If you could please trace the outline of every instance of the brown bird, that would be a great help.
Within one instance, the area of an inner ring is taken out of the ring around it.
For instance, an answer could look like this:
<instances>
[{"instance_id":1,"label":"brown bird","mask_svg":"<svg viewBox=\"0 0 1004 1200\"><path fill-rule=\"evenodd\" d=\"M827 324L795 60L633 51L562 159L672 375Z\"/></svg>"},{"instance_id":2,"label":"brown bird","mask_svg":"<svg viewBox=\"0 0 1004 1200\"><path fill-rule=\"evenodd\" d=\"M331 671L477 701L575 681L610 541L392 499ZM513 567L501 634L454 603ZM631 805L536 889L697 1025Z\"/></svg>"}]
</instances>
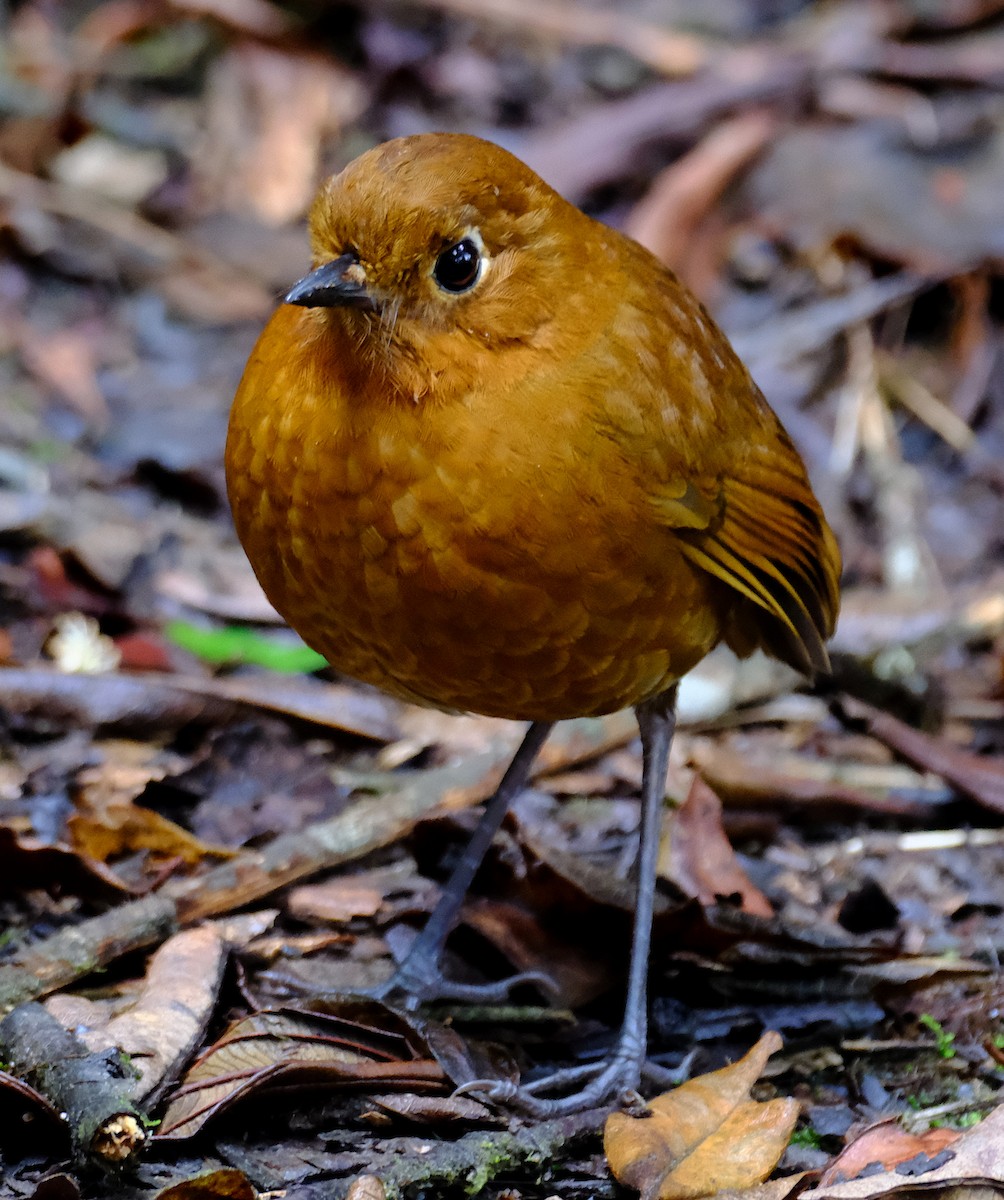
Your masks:
<instances>
[{"instance_id":1,"label":"brown bird","mask_svg":"<svg viewBox=\"0 0 1004 1200\"><path fill-rule=\"evenodd\" d=\"M525 1089L484 1081L481 1091L538 1113L568 1112L638 1086L646 1048L646 978L659 832L677 681L722 640L743 654L758 646L808 674L829 668L825 645L838 609L839 552L792 442L727 341L699 302L646 249L576 210L506 150L468 135L431 134L392 140L364 154L323 185L310 213L314 268L285 296L250 357L233 406L226 451L228 489L237 531L267 596L291 625L338 670L411 702L532 722L527 735L428 925L385 990L421 997L469 993L439 977L438 960L464 893L553 722L635 706L643 745L642 810L635 923L624 1025L610 1060L577 1091L583 1072L561 1072Z\"/></svg>"}]
</instances>

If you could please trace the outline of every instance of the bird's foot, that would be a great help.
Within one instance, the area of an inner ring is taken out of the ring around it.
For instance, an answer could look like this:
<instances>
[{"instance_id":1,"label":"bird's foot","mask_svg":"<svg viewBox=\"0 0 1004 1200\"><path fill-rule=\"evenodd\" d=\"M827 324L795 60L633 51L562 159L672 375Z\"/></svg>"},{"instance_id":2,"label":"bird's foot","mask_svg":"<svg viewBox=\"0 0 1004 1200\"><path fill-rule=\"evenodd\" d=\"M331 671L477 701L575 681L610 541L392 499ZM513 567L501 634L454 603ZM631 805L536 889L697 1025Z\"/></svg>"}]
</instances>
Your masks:
<instances>
[{"instance_id":1,"label":"bird's foot","mask_svg":"<svg viewBox=\"0 0 1004 1200\"><path fill-rule=\"evenodd\" d=\"M633 1104L638 1102L637 1092L641 1075L637 1060L616 1056L604 1065L590 1065L564 1069L522 1086L503 1080L478 1080L462 1085L455 1094L472 1096L538 1119L546 1119L602 1106L609 1102ZM540 1094L555 1091L566 1091L565 1095L549 1096Z\"/></svg>"},{"instance_id":2,"label":"bird's foot","mask_svg":"<svg viewBox=\"0 0 1004 1200\"><path fill-rule=\"evenodd\" d=\"M521 1086L505 1080L475 1080L460 1086L455 1094L472 1096L538 1119L545 1119L614 1104L627 1108L645 1106L637 1090L643 1078L661 1091L686 1081L695 1052L691 1052L674 1071L646 1061L644 1054L633 1044L620 1045L613 1056L604 1062L563 1069ZM540 1095L552 1092L565 1092L557 1096Z\"/></svg>"},{"instance_id":3,"label":"bird's foot","mask_svg":"<svg viewBox=\"0 0 1004 1200\"><path fill-rule=\"evenodd\" d=\"M505 1080L475 1080L461 1086L455 1094L467 1094L539 1119L545 1119L601 1106L610 1101L635 1102L642 1075L644 1049L632 1044L622 1044L605 1063L584 1065L560 1070L521 1086ZM563 1092L563 1095L547 1096L553 1092Z\"/></svg>"},{"instance_id":4,"label":"bird's foot","mask_svg":"<svg viewBox=\"0 0 1004 1200\"><path fill-rule=\"evenodd\" d=\"M408 955L386 982L369 990L367 994L372 998L395 1003L411 1012L423 1003L438 1001L453 1001L470 1004L496 1004L508 1002L512 991L519 986L528 984L537 987L546 995L552 995L555 990L554 981L542 973L531 971L517 973L497 981L481 984L464 983L446 978L442 973L437 962L422 955Z\"/></svg>"}]
</instances>

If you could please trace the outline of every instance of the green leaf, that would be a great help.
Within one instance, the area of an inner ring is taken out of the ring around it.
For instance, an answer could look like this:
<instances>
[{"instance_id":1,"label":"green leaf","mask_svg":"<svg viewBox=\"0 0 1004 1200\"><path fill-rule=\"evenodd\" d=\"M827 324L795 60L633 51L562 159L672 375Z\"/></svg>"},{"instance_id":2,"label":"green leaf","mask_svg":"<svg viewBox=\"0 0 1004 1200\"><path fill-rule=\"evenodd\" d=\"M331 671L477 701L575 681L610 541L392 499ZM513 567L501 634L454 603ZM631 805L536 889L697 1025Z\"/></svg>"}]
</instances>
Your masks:
<instances>
[{"instance_id":1,"label":"green leaf","mask_svg":"<svg viewBox=\"0 0 1004 1200\"><path fill-rule=\"evenodd\" d=\"M945 1030L941 1023L929 1013L922 1013L918 1018L920 1024L931 1031L935 1035L937 1052L942 1058L949 1059L955 1056L955 1050L953 1044L955 1040L955 1035Z\"/></svg>"},{"instance_id":2,"label":"green leaf","mask_svg":"<svg viewBox=\"0 0 1004 1200\"><path fill-rule=\"evenodd\" d=\"M167 623L164 630L166 637L176 645L206 662L217 664L252 664L277 672L292 674L312 672L326 665L324 658L284 630L281 634L266 634L241 626L209 628L178 620Z\"/></svg>"}]
</instances>

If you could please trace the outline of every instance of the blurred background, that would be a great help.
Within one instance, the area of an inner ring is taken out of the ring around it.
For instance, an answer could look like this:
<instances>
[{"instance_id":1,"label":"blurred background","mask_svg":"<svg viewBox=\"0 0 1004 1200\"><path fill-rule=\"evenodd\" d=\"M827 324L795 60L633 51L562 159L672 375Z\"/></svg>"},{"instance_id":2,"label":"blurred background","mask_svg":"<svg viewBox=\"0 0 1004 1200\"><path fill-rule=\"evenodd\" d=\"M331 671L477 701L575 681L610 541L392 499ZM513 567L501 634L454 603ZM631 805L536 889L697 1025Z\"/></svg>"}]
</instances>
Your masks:
<instances>
[{"instance_id":1,"label":"blurred background","mask_svg":"<svg viewBox=\"0 0 1004 1200\"><path fill-rule=\"evenodd\" d=\"M880 670L915 677L914 649L997 637L1003 622L999 571L1004 555L1004 377L1000 365L1004 223L1004 5L997 0L630 0L607 4L548 0L449 0L274 3L270 0L31 0L3 5L0 105L0 659L25 663L42 653L57 617L71 608L99 617L127 666L166 665L174 651L158 628L165 616L268 617L228 530L219 467L228 405L256 330L308 261L303 220L318 181L382 138L438 128L473 132L505 144L588 212L633 234L676 270L718 316L799 444L845 550L847 597L837 648L885 658ZM999 685L1000 657L979 660Z\"/></svg>"},{"instance_id":2,"label":"blurred background","mask_svg":"<svg viewBox=\"0 0 1004 1200\"><path fill-rule=\"evenodd\" d=\"M1001 828L1004 794L1004 0L354 0L0 0L0 955L127 897L167 888L239 845L332 817L358 789L395 794L404 765L431 795L485 795L449 771L517 731L503 723L424 712L310 677L321 666L269 609L234 538L223 488L222 454L229 403L258 330L308 262L304 217L319 181L383 138L429 130L466 130L506 145L579 206L641 240L685 279L721 322L799 446L845 553L844 600L833 654L840 700L790 691L799 681L760 662L707 661L686 685L669 793L683 804L665 818L662 936L653 971L654 1047L673 1066L699 1044L698 1070L742 1055L763 1028L781 1029L796 1045L774 1086L800 1093L814 1127L787 1151L786 1169L823 1165L855 1124L915 1110L975 1122L998 1101L1003 1048ZM561 1035L603 1047L618 1017L639 767L631 720L614 716L561 738L489 865L483 893L466 908L458 958L482 978L530 967L550 972L561 1004L577 1011L607 997ZM276 937L226 932L242 961L222 986L231 1013L348 987L346 971L388 966L432 901L470 813L402 827L387 858L282 896L261 920ZM226 1152L264 1189L315 1173L366 1170L385 1125L359 1126L356 1095L328 1119L324 1154L291 1116L284 1145L308 1138L296 1171L268 1144L253 1172L244 1149ZM609 1195L596 1145L575 1195ZM203 1034L218 998L206 987Z\"/></svg>"}]
</instances>

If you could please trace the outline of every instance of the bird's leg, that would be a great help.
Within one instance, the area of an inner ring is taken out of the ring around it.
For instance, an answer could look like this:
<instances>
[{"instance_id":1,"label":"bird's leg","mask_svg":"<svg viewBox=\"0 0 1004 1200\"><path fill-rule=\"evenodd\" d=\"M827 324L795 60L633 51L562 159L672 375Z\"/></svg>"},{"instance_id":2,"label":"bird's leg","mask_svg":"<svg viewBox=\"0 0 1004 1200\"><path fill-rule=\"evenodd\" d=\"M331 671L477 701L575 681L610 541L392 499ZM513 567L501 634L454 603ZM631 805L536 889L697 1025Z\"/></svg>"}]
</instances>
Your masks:
<instances>
[{"instance_id":1,"label":"bird's leg","mask_svg":"<svg viewBox=\"0 0 1004 1200\"><path fill-rule=\"evenodd\" d=\"M460 1091L486 1096L538 1117L548 1117L597 1106L610 1098L638 1089L647 1053L647 979L662 815L670 746L675 726L676 686L635 708L643 747L643 775L635 915L624 1017L616 1047L605 1065L564 1069L522 1087L499 1081L477 1081L463 1086ZM555 1098L540 1097L539 1093L563 1090L592 1075L584 1087Z\"/></svg>"},{"instance_id":2,"label":"bird's leg","mask_svg":"<svg viewBox=\"0 0 1004 1200\"><path fill-rule=\"evenodd\" d=\"M469 887L506 815L511 803L527 784L532 766L538 752L553 726L553 722L533 722L527 731L495 793L489 801L471 838L455 867L430 918L391 978L370 993L380 999L403 994L409 1007L415 1007L420 1000L449 999L489 1002L506 999L512 987L526 981L547 987L548 979L535 973L519 974L489 985L466 985L443 979L439 967L440 957Z\"/></svg>"}]
</instances>

